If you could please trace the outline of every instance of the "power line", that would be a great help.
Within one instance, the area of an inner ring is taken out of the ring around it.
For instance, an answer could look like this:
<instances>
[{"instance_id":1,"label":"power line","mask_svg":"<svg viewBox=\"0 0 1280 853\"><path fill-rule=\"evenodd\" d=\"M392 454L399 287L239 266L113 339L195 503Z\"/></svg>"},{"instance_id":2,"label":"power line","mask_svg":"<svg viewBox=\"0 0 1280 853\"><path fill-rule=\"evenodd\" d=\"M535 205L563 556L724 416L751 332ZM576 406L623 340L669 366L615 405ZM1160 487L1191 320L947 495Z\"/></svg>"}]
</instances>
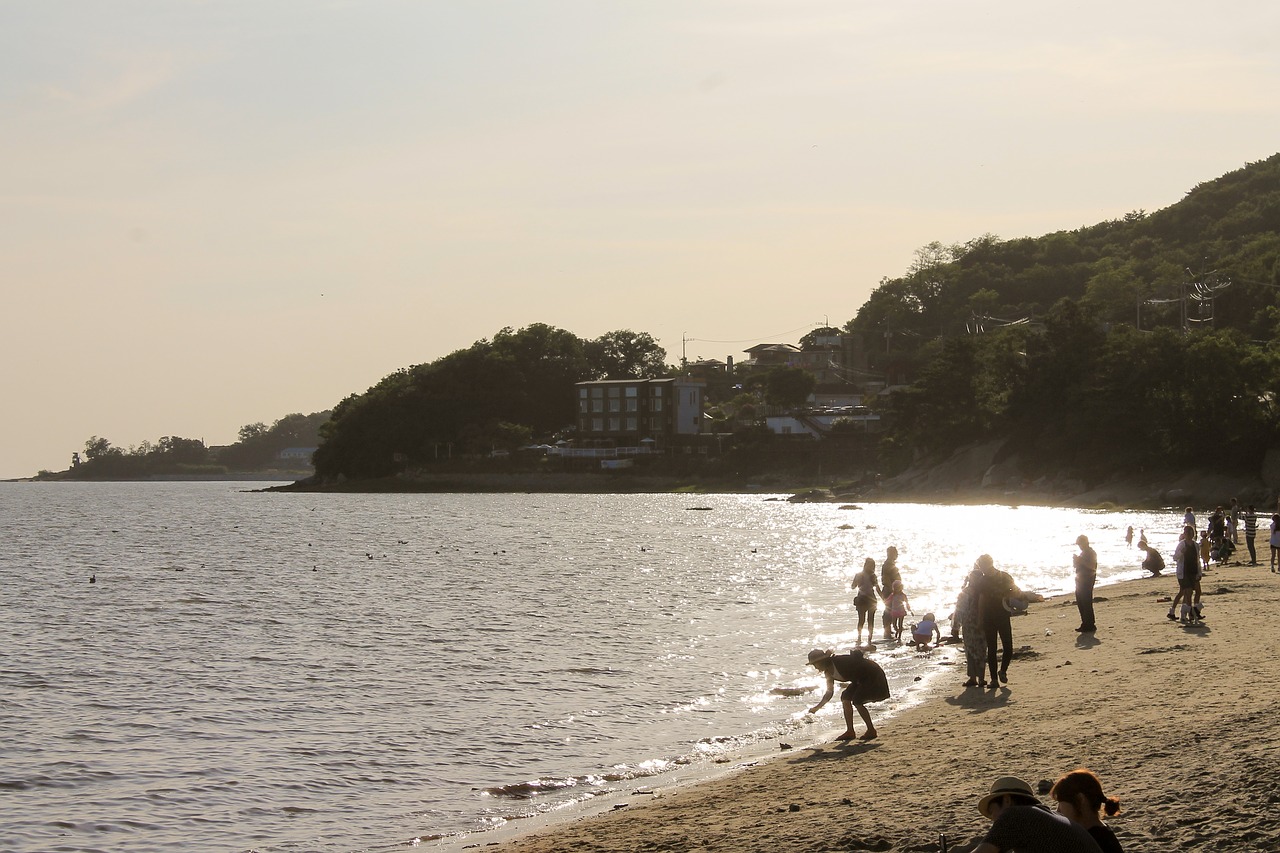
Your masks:
<instances>
[{"instance_id":1,"label":"power line","mask_svg":"<svg viewBox=\"0 0 1280 853\"><path fill-rule=\"evenodd\" d=\"M767 336L759 336L745 339L735 340L720 340L689 338L683 339L687 342L698 342L724 344L748 343L754 341L759 341L769 339L774 339L800 331L822 326L824 325L814 322L798 328Z\"/></svg>"}]
</instances>

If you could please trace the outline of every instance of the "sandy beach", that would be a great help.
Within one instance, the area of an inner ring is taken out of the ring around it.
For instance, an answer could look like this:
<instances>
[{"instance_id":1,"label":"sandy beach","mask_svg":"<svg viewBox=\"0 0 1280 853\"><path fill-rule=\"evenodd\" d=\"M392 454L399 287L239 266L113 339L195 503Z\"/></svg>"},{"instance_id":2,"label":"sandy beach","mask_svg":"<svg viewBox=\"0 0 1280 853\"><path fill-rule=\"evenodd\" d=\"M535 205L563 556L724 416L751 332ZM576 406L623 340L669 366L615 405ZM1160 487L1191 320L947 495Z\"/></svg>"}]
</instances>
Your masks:
<instances>
[{"instance_id":1,"label":"sandy beach","mask_svg":"<svg viewBox=\"0 0 1280 853\"><path fill-rule=\"evenodd\" d=\"M877 725L881 738L866 744L823 743L793 750L702 784L627 797L610 812L562 823L486 847L508 853L550 853L554 851L938 851L944 831L954 853L971 850L989 825L974 806L996 776L1017 775L1036 785L1082 765L1099 774L1107 794L1121 799L1122 813L1108 821L1127 850L1280 850L1280 746L1274 738L1280 653L1267 631L1280 606L1280 577L1263 566L1214 567L1204 579L1205 623L1190 627L1166 620L1167 598L1177 591L1172 573L1097 589L1097 635L1077 635L1078 614L1070 597L1047 600L1013 621L1015 655L1008 684L995 691L962 688L963 665L937 680L927 701Z\"/></svg>"}]
</instances>

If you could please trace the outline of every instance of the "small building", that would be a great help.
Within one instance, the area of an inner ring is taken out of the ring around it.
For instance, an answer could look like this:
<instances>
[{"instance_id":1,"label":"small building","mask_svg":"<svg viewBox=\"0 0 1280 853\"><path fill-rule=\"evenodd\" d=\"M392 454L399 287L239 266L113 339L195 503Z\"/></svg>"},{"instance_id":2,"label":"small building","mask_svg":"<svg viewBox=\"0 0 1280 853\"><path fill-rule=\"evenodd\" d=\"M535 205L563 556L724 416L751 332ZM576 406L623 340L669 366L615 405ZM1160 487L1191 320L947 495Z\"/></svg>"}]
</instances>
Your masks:
<instances>
[{"instance_id":1,"label":"small building","mask_svg":"<svg viewBox=\"0 0 1280 853\"><path fill-rule=\"evenodd\" d=\"M281 461L301 461L305 463L310 464L317 447L290 447L282 450L277 453L276 458Z\"/></svg>"}]
</instances>

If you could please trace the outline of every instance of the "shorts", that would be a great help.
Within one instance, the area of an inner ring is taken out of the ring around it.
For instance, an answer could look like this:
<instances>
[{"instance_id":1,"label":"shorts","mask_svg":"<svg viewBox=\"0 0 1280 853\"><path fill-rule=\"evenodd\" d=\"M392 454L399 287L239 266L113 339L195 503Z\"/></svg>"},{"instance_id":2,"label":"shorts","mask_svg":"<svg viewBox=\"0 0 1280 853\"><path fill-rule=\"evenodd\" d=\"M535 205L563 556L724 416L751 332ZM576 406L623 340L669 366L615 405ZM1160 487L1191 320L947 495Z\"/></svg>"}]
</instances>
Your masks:
<instances>
[{"instance_id":1,"label":"shorts","mask_svg":"<svg viewBox=\"0 0 1280 853\"><path fill-rule=\"evenodd\" d=\"M1200 580L1200 575L1197 574L1191 577L1182 577L1178 578L1179 588L1188 590L1193 589Z\"/></svg>"},{"instance_id":2,"label":"shorts","mask_svg":"<svg viewBox=\"0 0 1280 853\"><path fill-rule=\"evenodd\" d=\"M843 691L841 695L842 700L846 700L856 705L865 704L884 700L890 697L887 685L879 685L870 683L861 682L852 684Z\"/></svg>"},{"instance_id":3,"label":"shorts","mask_svg":"<svg viewBox=\"0 0 1280 853\"><path fill-rule=\"evenodd\" d=\"M854 597L854 603L857 610L865 612L868 611L874 611L876 608L875 598L870 595L860 594Z\"/></svg>"}]
</instances>

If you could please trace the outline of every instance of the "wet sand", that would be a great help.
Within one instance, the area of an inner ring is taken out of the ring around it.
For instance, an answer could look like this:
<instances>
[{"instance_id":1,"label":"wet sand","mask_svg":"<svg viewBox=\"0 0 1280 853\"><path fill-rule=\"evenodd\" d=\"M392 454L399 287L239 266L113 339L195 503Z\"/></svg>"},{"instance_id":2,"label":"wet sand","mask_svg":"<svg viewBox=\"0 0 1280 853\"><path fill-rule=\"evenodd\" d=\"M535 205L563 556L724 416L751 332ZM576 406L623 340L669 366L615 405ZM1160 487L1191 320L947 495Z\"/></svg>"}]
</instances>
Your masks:
<instances>
[{"instance_id":1,"label":"wet sand","mask_svg":"<svg viewBox=\"0 0 1280 853\"><path fill-rule=\"evenodd\" d=\"M953 853L969 851L989 826L974 805L997 775L1018 775L1035 785L1083 765L1100 775L1107 795L1120 798L1123 812L1108 821L1127 850L1280 850L1280 741L1272 731L1280 719L1280 651L1268 632L1280 606L1280 576L1262 567L1215 567L1204 579L1205 624L1185 627L1164 617L1177 583L1171 574L1097 589L1097 634L1077 635L1078 614L1070 597L1041 602L1013 621L1015 655L1007 684L994 691L962 687L963 665L939 679L927 701L877 725L881 738L867 744L830 742L792 751L705 783L628 797L610 812L560 824L486 847L504 853L551 853L555 851L937 851L944 831Z\"/></svg>"}]
</instances>

